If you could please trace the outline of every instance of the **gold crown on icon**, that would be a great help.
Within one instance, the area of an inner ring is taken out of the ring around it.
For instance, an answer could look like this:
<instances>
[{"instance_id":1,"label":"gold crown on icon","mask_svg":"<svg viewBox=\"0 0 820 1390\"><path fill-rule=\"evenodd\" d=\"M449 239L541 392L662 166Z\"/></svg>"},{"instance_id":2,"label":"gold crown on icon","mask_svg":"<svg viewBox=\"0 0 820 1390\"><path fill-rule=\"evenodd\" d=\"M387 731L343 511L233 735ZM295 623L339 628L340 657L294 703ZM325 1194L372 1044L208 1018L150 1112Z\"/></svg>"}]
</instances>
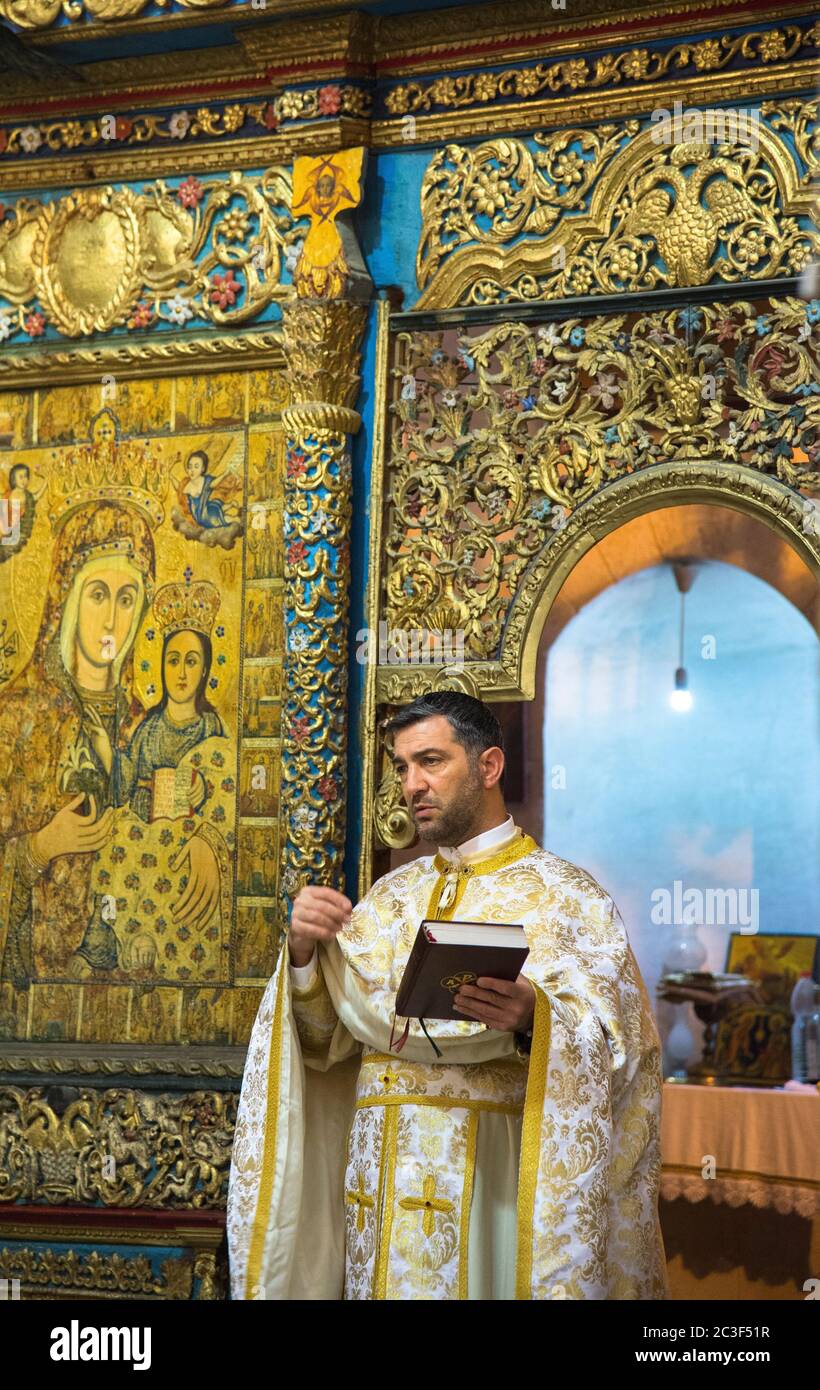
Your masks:
<instances>
[{"instance_id":1,"label":"gold crown on icon","mask_svg":"<svg viewBox=\"0 0 820 1390\"><path fill-rule=\"evenodd\" d=\"M153 607L158 627L163 634L183 630L195 630L209 636L221 603L220 595L215 585L205 579L188 583L171 583L163 585L157 592L154 600Z\"/></svg>"},{"instance_id":2,"label":"gold crown on icon","mask_svg":"<svg viewBox=\"0 0 820 1390\"><path fill-rule=\"evenodd\" d=\"M80 507L89 502L112 501L138 510L154 529L161 524L164 516L163 499L169 485L157 459L150 453L148 441L132 440L122 441L119 437L119 422L111 410L104 408L92 419L89 443L59 453L50 474L48 498L48 514L53 531L58 531L67 518Z\"/></svg>"}]
</instances>

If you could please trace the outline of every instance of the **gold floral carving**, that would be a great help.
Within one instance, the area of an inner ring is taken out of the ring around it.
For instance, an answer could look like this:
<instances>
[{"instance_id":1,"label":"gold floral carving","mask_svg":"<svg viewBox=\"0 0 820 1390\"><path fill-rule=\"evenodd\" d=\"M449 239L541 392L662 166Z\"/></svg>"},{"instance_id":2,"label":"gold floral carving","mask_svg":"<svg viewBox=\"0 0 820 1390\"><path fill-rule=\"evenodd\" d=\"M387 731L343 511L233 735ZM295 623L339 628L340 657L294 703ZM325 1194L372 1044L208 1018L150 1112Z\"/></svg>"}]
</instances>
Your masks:
<instances>
[{"instance_id":1,"label":"gold floral carving","mask_svg":"<svg viewBox=\"0 0 820 1390\"><path fill-rule=\"evenodd\" d=\"M224 1208L237 1096L216 1090L173 1094L117 1089L102 1090L75 1088L67 1104L58 1111L47 1101L44 1089L7 1086L0 1091L0 1202L81 1203L110 1207L189 1208Z\"/></svg>"},{"instance_id":2,"label":"gold floral carving","mask_svg":"<svg viewBox=\"0 0 820 1390\"><path fill-rule=\"evenodd\" d=\"M422 232L417 253L418 308L444 308L460 304L560 298L726 281L764 279L797 272L820 248L820 235L798 219L818 216L812 181L820 168L816 133L817 103L796 102L765 105L754 142L738 138L716 146L698 140L660 145L657 126L638 132L639 122L534 135L534 151L522 139L494 139L474 148L449 145L434 156L424 176L421 194ZM804 168L798 168L785 135L793 135Z\"/></svg>"},{"instance_id":3,"label":"gold floral carving","mask_svg":"<svg viewBox=\"0 0 820 1390\"><path fill-rule=\"evenodd\" d=\"M131 18L140 14L152 0L0 0L0 16L25 29L38 29L50 27L61 15L70 21L85 19L111 23ZM225 8L229 0L175 0L185 8L199 10Z\"/></svg>"},{"instance_id":4,"label":"gold floral carving","mask_svg":"<svg viewBox=\"0 0 820 1390\"><path fill-rule=\"evenodd\" d=\"M147 1256L79 1250L57 1251L50 1248L0 1247L0 1280L19 1280L23 1296L67 1297L84 1294L100 1298L160 1298L164 1300L189 1300L193 1289L194 1261L189 1257L170 1258L162 1262L158 1274ZM213 1298L213 1293L201 1296Z\"/></svg>"},{"instance_id":5,"label":"gold floral carving","mask_svg":"<svg viewBox=\"0 0 820 1390\"><path fill-rule=\"evenodd\" d=\"M720 71L740 56L747 61L776 62L792 60L803 47L814 47L811 33L803 33L797 25L785 25L782 30L771 30L690 41L663 48L634 48L618 53L603 54L594 59L574 55L557 61L507 68L500 72L484 71L434 77L426 82L416 81L394 87L385 97L385 106L394 115L425 113L437 106L456 109L503 99L530 99L546 92L593 90L619 83L650 83L691 64L698 72Z\"/></svg>"},{"instance_id":6,"label":"gold floral carving","mask_svg":"<svg viewBox=\"0 0 820 1390\"><path fill-rule=\"evenodd\" d=\"M51 202L22 199L0 225L0 296L11 308L0 303L0 337L8 337L11 331L42 332L39 316L67 337L80 337L127 322L130 328L143 328L162 320L181 327L197 319L216 325L237 325L254 319L273 301L285 299L293 291L281 282L283 265L289 247L299 234L287 215L290 201L290 176L286 169L273 168L257 179L237 173L202 184L191 177L173 191L160 180L138 193L128 187L88 188Z\"/></svg>"},{"instance_id":7,"label":"gold floral carving","mask_svg":"<svg viewBox=\"0 0 820 1390\"><path fill-rule=\"evenodd\" d=\"M249 127L257 126L256 139L263 138L284 121L315 121L332 115L360 117L368 115L372 104L372 95L359 87L325 84L314 88L285 89L270 101L232 102L220 107L199 105L192 120L187 112L158 113L143 111L119 118L115 132L116 144L121 148L145 146L149 142L172 142L176 148L178 163L180 146L187 151L196 141L224 139L242 130L253 140ZM99 115L89 117L24 123L2 127L5 137L2 152L4 162L10 156L33 153L43 148L55 151L85 149L111 150L114 135L108 134ZM187 123L182 127L178 123L182 115Z\"/></svg>"},{"instance_id":8,"label":"gold floral carving","mask_svg":"<svg viewBox=\"0 0 820 1390\"><path fill-rule=\"evenodd\" d=\"M753 480L768 474L772 495L791 497L794 516L810 521L804 496L820 490L820 307L790 298L597 317L540 324L507 322L491 327L398 334L392 371L394 392L385 483L387 501L378 617L392 628L411 630L435 625L442 610L463 633L466 674L499 697L520 687L521 637L518 626L522 592L549 569L567 534L579 535L574 519L604 514L615 482L645 472L647 490L660 465L692 466L707 461L721 474ZM379 700L395 704L437 672L381 665L377 679Z\"/></svg>"},{"instance_id":9,"label":"gold floral carving","mask_svg":"<svg viewBox=\"0 0 820 1390\"><path fill-rule=\"evenodd\" d=\"M665 463L621 478L589 500L573 514L554 540L548 540L519 586L505 630L502 659L495 667L494 682L500 699L511 693L533 699L538 642L544 621L561 586L582 555L606 535L633 518L659 507L684 503L710 503L734 508L763 522L789 543L820 582L820 536L812 525L813 514L802 496L778 477L718 458ZM483 686L483 674L476 668L476 677Z\"/></svg>"},{"instance_id":10,"label":"gold floral carving","mask_svg":"<svg viewBox=\"0 0 820 1390\"><path fill-rule=\"evenodd\" d=\"M28 160L0 161L0 189L12 189L16 192L66 186L74 188L97 182L153 180L164 174L169 180L179 175L181 160L178 141L146 146L112 141L92 151L67 152ZM369 124L364 118L342 116L302 125L286 124L271 135L229 136L221 140L196 140L186 148L184 165L191 174L221 174L223 178L237 168L264 168L270 165L280 166L311 149L325 148L329 142L360 143L369 137Z\"/></svg>"}]
</instances>

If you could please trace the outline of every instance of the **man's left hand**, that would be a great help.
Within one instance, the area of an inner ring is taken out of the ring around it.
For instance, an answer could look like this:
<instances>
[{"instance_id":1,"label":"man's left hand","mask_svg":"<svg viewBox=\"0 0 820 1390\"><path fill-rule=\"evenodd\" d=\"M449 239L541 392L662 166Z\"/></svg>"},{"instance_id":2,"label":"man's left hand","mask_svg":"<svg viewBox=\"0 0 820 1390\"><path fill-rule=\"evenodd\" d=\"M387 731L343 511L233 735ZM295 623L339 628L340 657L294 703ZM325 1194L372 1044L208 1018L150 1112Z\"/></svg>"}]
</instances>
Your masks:
<instances>
[{"instance_id":1,"label":"man's left hand","mask_svg":"<svg viewBox=\"0 0 820 1390\"><path fill-rule=\"evenodd\" d=\"M499 1031L523 1032L530 1028L534 1014L535 992L533 985L520 974L515 982L488 978L479 978L475 985L462 985L454 997L456 1011Z\"/></svg>"}]
</instances>

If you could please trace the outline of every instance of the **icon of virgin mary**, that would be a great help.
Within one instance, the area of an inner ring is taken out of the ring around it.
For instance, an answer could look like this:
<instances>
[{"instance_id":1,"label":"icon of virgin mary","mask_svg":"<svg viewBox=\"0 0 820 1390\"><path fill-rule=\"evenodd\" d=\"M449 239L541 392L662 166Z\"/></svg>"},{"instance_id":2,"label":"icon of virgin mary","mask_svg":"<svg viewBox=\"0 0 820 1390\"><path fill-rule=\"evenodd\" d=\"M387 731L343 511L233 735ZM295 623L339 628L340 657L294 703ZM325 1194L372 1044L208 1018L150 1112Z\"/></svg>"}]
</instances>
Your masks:
<instances>
[{"instance_id":1,"label":"icon of virgin mary","mask_svg":"<svg viewBox=\"0 0 820 1390\"><path fill-rule=\"evenodd\" d=\"M140 710L130 695L133 643L151 595L155 570L154 544L149 523L137 509L98 497L77 505L76 498L88 493L81 487L53 519L57 532L42 619L30 662L0 695L0 977L23 987L34 975L60 975L81 944L95 902L90 879L94 857L111 836L113 817L112 750L136 722Z\"/></svg>"}]
</instances>

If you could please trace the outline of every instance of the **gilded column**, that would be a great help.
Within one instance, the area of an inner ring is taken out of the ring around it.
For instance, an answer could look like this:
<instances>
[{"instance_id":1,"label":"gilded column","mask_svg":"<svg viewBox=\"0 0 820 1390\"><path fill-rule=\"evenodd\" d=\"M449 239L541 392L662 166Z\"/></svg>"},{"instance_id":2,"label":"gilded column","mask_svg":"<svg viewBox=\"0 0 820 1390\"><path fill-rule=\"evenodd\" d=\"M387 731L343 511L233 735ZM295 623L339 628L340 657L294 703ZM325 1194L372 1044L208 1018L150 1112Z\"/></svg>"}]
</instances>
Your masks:
<instances>
[{"instance_id":1,"label":"gilded column","mask_svg":"<svg viewBox=\"0 0 820 1390\"><path fill-rule=\"evenodd\" d=\"M346 800L349 545L352 502L350 439L361 423L354 406L359 390L360 349L371 285L351 232L344 224L343 213L359 203L364 150L347 150L331 157L298 159L294 166L293 216L308 214L312 220L294 274L296 297L284 308L284 338L291 401L282 414L287 437L284 513L286 638L283 679L280 899L284 921L288 918L293 898L305 881L342 887Z\"/></svg>"}]
</instances>

